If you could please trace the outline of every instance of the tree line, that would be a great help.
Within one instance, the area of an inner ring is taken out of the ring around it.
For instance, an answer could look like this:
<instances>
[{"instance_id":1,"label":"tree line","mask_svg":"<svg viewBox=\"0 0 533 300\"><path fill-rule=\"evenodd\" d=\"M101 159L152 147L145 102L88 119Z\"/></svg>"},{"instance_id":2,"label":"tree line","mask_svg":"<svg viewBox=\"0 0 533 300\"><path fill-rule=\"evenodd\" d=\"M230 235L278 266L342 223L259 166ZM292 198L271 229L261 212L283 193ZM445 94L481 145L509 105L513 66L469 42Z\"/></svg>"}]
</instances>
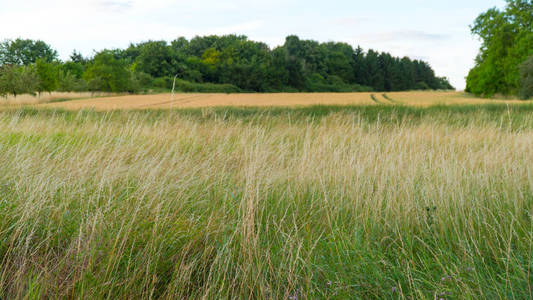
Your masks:
<instances>
[{"instance_id":1,"label":"tree line","mask_svg":"<svg viewBox=\"0 0 533 300\"><path fill-rule=\"evenodd\" d=\"M156 89L170 89L176 76L178 89L187 92L300 92L400 91L407 90L454 89L445 77L437 77L427 62L405 58L394 57L388 53L371 50L364 52L361 47L353 48L350 44L334 42L322 43L310 40L302 40L295 36L287 37L284 45L271 49L265 43L253 41L241 35L195 37L189 40L182 37L169 43L165 41L150 41L134 44L125 49L102 50L87 58L74 51L67 61L59 61L57 51L44 42L24 39L6 40L0 43L0 95L60 91L101 91L133 93Z\"/></svg>"},{"instance_id":2,"label":"tree line","mask_svg":"<svg viewBox=\"0 0 533 300\"><path fill-rule=\"evenodd\" d=\"M509 95L520 95L524 98L533 97L533 0L506 0L506 7L502 10L492 8L478 16L471 28L472 33L480 38L482 43L474 68L468 73L466 90L477 95L490 97L496 94Z\"/></svg>"}]
</instances>

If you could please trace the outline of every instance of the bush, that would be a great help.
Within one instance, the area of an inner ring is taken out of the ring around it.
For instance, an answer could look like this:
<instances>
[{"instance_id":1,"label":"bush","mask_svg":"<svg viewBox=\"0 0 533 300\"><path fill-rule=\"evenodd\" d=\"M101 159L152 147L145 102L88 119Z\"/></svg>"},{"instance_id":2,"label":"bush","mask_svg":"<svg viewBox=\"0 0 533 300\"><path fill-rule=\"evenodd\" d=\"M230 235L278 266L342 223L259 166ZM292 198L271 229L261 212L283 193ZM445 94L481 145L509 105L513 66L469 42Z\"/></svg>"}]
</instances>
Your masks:
<instances>
[{"instance_id":1,"label":"bush","mask_svg":"<svg viewBox=\"0 0 533 300\"><path fill-rule=\"evenodd\" d=\"M176 79L176 90L184 92L196 92L219 93L237 93L242 91L236 86L229 84L225 84L203 83L195 83L179 79Z\"/></svg>"},{"instance_id":2,"label":"bush","mask_svg":"<svg viewBox=\"0 0 533 300\"><path fill-rule=\"evenodd\" d=\"M69 71L60 71L58 74L57 86L57 90L63 92L81 92L88 91L89 87L87 82L81 78L76 77L74 74Z\"/></svg>"},{"instance_id":3,"label":"bush","mask_svg":"<svg viewBox=\"0 0 533 300\"><path fill-rule=\"evenodd\" d=\"M416 84L414 89L417 90L431 90L431 88L427 83L422 81L423 82L419 82Z\"/></svg>"},{"instance_id":4,"label":"bush","mask_svg":"<svg viewBox=\"0 0 533 300\"><path fill-rule=\"evenodd\" d=\"M348 84L343 81L339 76L331 75L326 79L318 73L315 73L306 78L306 91L311 92L368 92L374 90L370 87L364 86L356 84Z\"/></svg>"},{"instance_id":5,"label":"bush","mask_svg":"<svg viewBox=\"0 0 533 300\"><path fill-rule=\"evenodd\" d=\"M140 72L132 72L129 92L134 93L147 90L153 86L153 80L152 76L146 73Z\"/></svg>"},{"instance_id":6,"label":"bush","mask_svg":"<svg viewBox=\"0 0 533 300\"><path fill-rule=\"evenodd\" d=\"M150 87L152 86L153 80L152 76L146 73L139 72L135 72L137 73L134 73L134 80L136 80L142 88Z\"/></svg>"},{"instance_id":7,"label":"bush","mask_svg":"<svg viewBox=\"0 0 533 300\"><path fill-rule=\"evenodd\" d=\"M165 89L169 89L167 81L162 77L158 77L160 78L156 78L152 81L152 85L155 87Z\"/></svg>"}]
</instances>

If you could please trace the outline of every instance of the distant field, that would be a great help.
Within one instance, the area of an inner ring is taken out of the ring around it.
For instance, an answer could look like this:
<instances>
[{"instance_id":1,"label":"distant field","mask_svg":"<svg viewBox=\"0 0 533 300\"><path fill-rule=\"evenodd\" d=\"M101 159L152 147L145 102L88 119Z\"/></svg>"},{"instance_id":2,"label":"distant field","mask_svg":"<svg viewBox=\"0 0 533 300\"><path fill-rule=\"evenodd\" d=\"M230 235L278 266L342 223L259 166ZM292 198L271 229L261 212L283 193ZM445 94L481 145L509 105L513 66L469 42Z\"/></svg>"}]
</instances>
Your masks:
<instances>
[{"instance_id":1,"label":"distant field","mask_svg":"<svg viewBox=\"0 0 533 300\"><path fill-rule=\"evenodd\" d=\"M150 109L183 108L222 106L295 106L318 105L372 105L385 104L389 105L398 104L422 106L427 106L441 104L446 105L467 104L503 103L503 100L492 100L476 98L460 92L396 92L392 93L286 93L264 94L259 93L251 94L176 94L171 102L171 94L141 95L106 97L76 100L53 103L41 104L40 107L51 107L69 109L90 109L103 110L126 109ZM514 100L506 100L505 103L523 103L523 101Z\"/></svg>"},{"instance_id":2,"label":"distant field","mask_svg":"<svg viewBox=\"0 0 533 300\"><path fill-rule=\"evenodd\" d=\"M26 94L14 96L10 95L6 97L0 97L0 105L11 105L9 106L18 105L39 104L65 100L72 99L84 99L98 97L111 96L111 93L101 92L94 93L92 92L54 92L50 93L44 92L39 95L32 95Z\"/></svg>"}]
</instances>

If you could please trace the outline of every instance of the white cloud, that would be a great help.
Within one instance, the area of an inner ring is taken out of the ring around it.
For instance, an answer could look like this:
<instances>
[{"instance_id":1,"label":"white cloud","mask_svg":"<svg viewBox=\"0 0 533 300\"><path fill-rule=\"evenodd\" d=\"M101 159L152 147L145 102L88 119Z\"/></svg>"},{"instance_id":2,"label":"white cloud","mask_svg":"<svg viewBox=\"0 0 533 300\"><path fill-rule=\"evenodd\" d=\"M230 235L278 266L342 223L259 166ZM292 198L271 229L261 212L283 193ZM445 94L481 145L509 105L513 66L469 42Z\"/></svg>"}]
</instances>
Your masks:
<instances>
[{"instance_id":1,"label":"white cloud","mask_svg":"<svg viewBox=\"0 0 533 300\"><path fill-rule=\"evenodd\" d=\"M334 24L341 26L352 26L359 25L368 21L369 21L369 19L365 17L344 17L342 18L335 18L333 21Z\"/></svg>"},{"instance_id":2,"label":"white cloud","mask_svg":"<svg viewBox=\"0 0 533 300\"><path fill-rule=\"evenodd\" d=\"M430 42L441 41L449 38L449 36L444 34L433 33L415 30L399 30L401 31L380 32L369 34L360 35L356 37L363 41L370 42L398 42L421 41Z\"/></svg>"},{"instance_id":3,"label":"white cloud","mask_svg":"<svg viewBox=\"0 0 533 300\"><path fill-rule=\"evenodd\" d=\"M125 11L131 9L133 6L133 1L124 1L108 0L106 1L99 1L95 3L96 7L104 11L119 12Z\"/></svg>"}]
</instances>

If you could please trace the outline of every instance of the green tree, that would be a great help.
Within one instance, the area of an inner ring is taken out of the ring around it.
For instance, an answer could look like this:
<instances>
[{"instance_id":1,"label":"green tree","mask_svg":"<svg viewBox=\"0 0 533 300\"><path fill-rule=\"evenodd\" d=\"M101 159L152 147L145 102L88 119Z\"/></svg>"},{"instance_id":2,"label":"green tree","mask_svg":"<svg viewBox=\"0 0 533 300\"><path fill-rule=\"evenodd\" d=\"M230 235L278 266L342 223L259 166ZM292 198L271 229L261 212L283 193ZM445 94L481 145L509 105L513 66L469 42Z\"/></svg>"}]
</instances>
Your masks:
<instances>
[{"instance_id":1,"label":"green tree","mask_svg":"<svg viewBox=\"0 0 533 300\"><path fill-rule=\"evenodd\" d=\"M59 69L57 76L57 90L65 92L78 92L87 91L89 88L87 83L84 79L79 77L67 70L63 70Z\"/></svg>"},{"instance_id":2,"label":"green tree","mask_svg":"<svg viewBox=\"0 0 533 300\"><path fill-rule=\"evenodd\" d=\"M84 78L89 84L89 89L96 91L121 92L128 92L132 91L132 74L128 67L127 61L115 58L115 54L113 51L105 50L96 55L84 74Z\"/></svg>"},{"instance_id":3,"label":"green tree","mask_svg":"<svg viewBox=\"0 0 533 300\"><path fill-rule=\"evenodd\" d=\"M42 41L38 40L37 41L26 39L17 39L15 40L6 40L0 43L0 65L29 65L35 63L38 59L42 59L47 62L52 62L57 60L58 55L57 51L51 48L51 46Z\"/></svg>"},{"instance_id":4,"label":"green tree","mask_svg":"<svg viewBox=\"0 0 533 300\"><path fill-rule=\"evenodd\" d=\"M176 62L175 53L173 52L171 47L167 45L167 42L163 41L149 41L136 46L138 49L138 54L135 58L135 69L155 77L174 76L176 68ZM132 50L130 45L130 52L134 52Z\"/></svg>"},{"instance_id":5,"label":"green tree","mask_svg":"<svg viewBox=\"0 0 533 300\"><path fill-rule=\"evenodd\" d=\"M533 54L533 2L529 0L507 0L507 7L503 10L492 8L478 16L471 28L472 34L476 35L481 39L482 43L479 54L476 59L474 68L469 73L467 80L467 91L478 95L491 96L497 93L502 94L518 94L519 88L519 66L529 56Z\"/></svg>"},{"instance_id":6,"label":"green tree","mask_svg":"<svg viewBox=\"0 0 533 300\"><path fill-rule=\"evenodd\" d=\"M57 72L57 68L54 64L46 62L44 59L40 58L36 61L35 66L36 71L39 81L38 79L37 91L40 93L44 91L49 93L57 89L57 79L58 75Z\"/></svg>"},{"instance_id":7,"label":"green tree","mask_svg":"<svg viewBox=\"0 0 533 300\"><path fill-rule=\"evenodd\" d=\"M520 70L520 94L523 99L528 99L533 97L533 56L530 56L526 61L521 64L519 68Z\"/></svg>"},{"instance_id":8,"label":"green tree","mask_svg":"<svg viewBox=\"0 0 533 300\"><path fill-rule=\"evenodd\" d=\"M0 75L0 93L4 95L10 94L15 97L18 95L27 93L32 94L38 89L38 76L36 71L33 66L19 66L10 65L2 67Z\"/></svg>"}]
</instances>

